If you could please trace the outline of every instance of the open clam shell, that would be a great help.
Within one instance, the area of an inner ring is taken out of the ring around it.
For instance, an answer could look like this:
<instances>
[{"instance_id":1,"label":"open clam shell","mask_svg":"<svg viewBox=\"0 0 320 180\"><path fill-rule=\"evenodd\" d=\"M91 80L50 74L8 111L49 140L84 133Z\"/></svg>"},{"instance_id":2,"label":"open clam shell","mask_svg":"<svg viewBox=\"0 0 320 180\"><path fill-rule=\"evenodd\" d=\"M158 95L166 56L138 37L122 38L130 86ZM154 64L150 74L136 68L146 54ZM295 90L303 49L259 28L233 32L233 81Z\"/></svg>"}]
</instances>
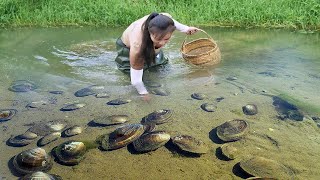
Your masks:
<instances>
[{"instance_id":1,"label":"open clam shell","mask_svg":"<svg viewBox=\"0 0 320 180\"><path fill-rule=\"evenodd\" d=\"M142 118L141 123L143 124L147 124L151 123L156 124L156 125L165 123L169 121L173 113L173 111L168 109L161 109L153 112Z\"/></svg>"},{"instance_id":2,"label":"open clam shell","mask_svg":"<svg viewBox=\"0 0 320 180\"><path fill-rule=\"evenodd\" d=\"M244 120L236 119L234 120L228 121L222 124L217 127L217 136L222 140L226 142L230 141L234 141L238 140L242 138L248 133L249 129L249 124Z\"/></svg>"},{"instance_id":3,"label":"open clam shell","mask_svg":"<svg viewBox=\"0 0 320 180\"><path fill-rule=\"evenodd\" d=\"M13 158L13 166L18 173L23 174L27 174L32 173L38 171L42 171L46 172L50 170L52 167L52 162L50 157L43 148L35 148L34 149L30 149L22 152L17 155Z\"/></svg>"},{"instance_id":4,"label":"open clam shell","mask_svg":"<svg viewBox=\"0 0 320 180\"><path fill-rule=\"evenodd\" d=\"M141 124L127 124L129 125L125 125L118 128L114 131L112 133L103 135L98 138L99 143L100 141L101 147L102 149L107 150L112 150L120 148L125 146L139 138L144 132L145 131L145 127Z\"/></svg>"},{"instance_id":5,"label":"open clam shell","mask_svg":"<svg viewBox=\"0 0 320 180\"><path fill-rule=\"evenodd\" d=\"M164 131L156 131L152 132L144 134L132 143L136 151L142 152L146 152L155 150L164 145L170 140L170 134L169 134Z\"/></svg>"},{"instance_id":6,"label":"open clam shell","mask_svg":"<svg viewBox=\"0 0 320 180\"><path fill-rule=\"evenodd\" d=\"M178 146L181 150L193 153L200 154L204 154L208 152L208 148L206 144L204 142L193 137L188 135L179 135L171 138L173 143Z\"/></svg>"},{"instance_id":7,"label":"open clam shell","mask_svg":"<svg viewBox=\"0 0 320 180\"><path fill-rule=\"evenodd\" d=\"M86 156L84 156L87 150L87 149L84 143L83 142L73 141L68 141L64 143L63 143L58 146L54 148L54 154L58 161L59 162L62 164L67 165L76 165L80 163L85 157Z\"/></svg>"}]
</instances>

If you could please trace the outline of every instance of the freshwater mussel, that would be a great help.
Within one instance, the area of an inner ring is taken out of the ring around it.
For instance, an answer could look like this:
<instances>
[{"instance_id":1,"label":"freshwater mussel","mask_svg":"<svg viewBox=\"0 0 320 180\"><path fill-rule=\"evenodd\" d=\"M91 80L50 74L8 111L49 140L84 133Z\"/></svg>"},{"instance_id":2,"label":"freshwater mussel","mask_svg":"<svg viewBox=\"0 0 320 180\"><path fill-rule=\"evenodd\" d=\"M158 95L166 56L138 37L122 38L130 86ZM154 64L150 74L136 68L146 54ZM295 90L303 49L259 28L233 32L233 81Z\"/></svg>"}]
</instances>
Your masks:
<instances>
[{"instance_id":1,"label":"freshwater mussel","mask_svg":"<svg viewBox=\"0 0 320 180\"><path fill-rule=\"evenodd\" d=\"M279 179L294 179L294 175L292 171L288 168L282 164L274 160L273 160L258 156L254 156L256 157L250 157L252 158L242 160L239 164L241 168L242 169L249 174L258 177L265 177Z\"/></svg>"},{"instance_id":2,"label":"freshwater mussel","mask_svg":"<svg viewBox=\"0 0 320 180\"><path fill-rule=\"evenodd\" d=\"M242 109L244 113L244 114L249 115L254 115L258 113L258 109L256 105L254 104L248 104L244 106L243 105Z\"/></svg>"},{"instance_id":3,"label":"freshwater mussel","mask_svg":"<svg viewBox=\"0 0 320 180\"><path fill-rule=\"evenodd\" d=\"M41 122L37 123L28 129L27 131L32 132L40 136L44 136L53 132L61 132L67 125L67 121L63 120L54 120L46 122Z\"/></svg>"},{"instance_id":4,"label":"freshwater mussel","mask_svg":"<svg viewBox=\"0 0 320 180\"><path fill-rule=\"evenodd\" d=\"M150 92L155 95L162 96L169 96L170 94L170 92L165 89L161 88L154 88L150 89Z\"/></svg>"},{"instance_id":5,"label":"freshwater mussel","mask_svg":"<svg viewBox=\"0 0 320 180\"><path fill-rule=\"evenodd\" d=\"M194 99L198 100L202 100L206 98L206 95L202 93L194 93L190 95L192 96L191 97Z\"/></svg>"},{"instance_id":6,"label":"freshwater mussel","mask_svg":"<svg viewBox=\"0 0 320 180\"><path fill-rule=\"evenodd\" d=\"M222 140L226 142L230 141L234 141L238 140L242 138L248 133L249 129L249 125L246 120L234 119L234 120L228 121L222 124L217 127L217 136Z\"/></svg>"},{"instance_id":7,"label":"freshwater mussel","mask_svg":"<svg viewBox=\"0 0 320 180\"><path fill-rule=\"evenodd\" d=\"M68 141L61 144L53 149L54 154L58 162L65 165L76 165L80 163L85 157L86 156L84 156L87 150L86 146L83 142L75 141Z\"/></svg>"},{"instance_id":8,"label":"freshwater mussel","mask_svg":"<svg viewBox=\"0 0 320 180\"><path fill-rule=\"evenodd\" d=\"M107 101L107 105L121 105L126 104L132 101L130 99L118 98L113 100L112 100L108 102Z\"/></svg>"},{"instance_id":9,"label":"freshwater mussel","mask_svg":"<svg viewBox=\"0 0 320 180\"><path fill-rule=\"evenodd\" d=\"M37 145L40 146L44 146L52 142L57 140L61 137L61 133L59 132L54 132L49 134L48 134L44 136L40 139L38 140Z\"/></svg>"},{"instance_id":10,"label":"freshwater mussel","mask_svg":"<svg viewBox=\"0 0 320 180\"><path fill-rule=\"evenodd\" d=\"M178 135L171 138L173 143L174 144L178 146L181 150L192 153L197 154L204 154L208 152L208 146L202 141L191 136L187 135Z\"/></svg>"},{"instance_id":11,"label":"freshwater mussel","mask_svg":"<svg viewBox=\"0 0 320 180\"><path fill-rule=\"evenodd\" d=\"M24 133L16 136L12 136L12 137L8 139L8 145L15 147L20 147L25 146L29 144L34 141L37 137L37 134L30 132L29 133L28 131Z\"/></svg>"},{"instance_id":12,"label":"freshwater mussel","mask_svg":"<svg viewBox=\"0 0 320 180\"><path fill-rule=\"evenodd\" d=\"M70 103L72 104L68 104L64 106L59 110L63 111L71 111L76 110L82 108L86 106L86 103Z\"/></svg>"},{"instance_id":13,"label":"freshwater mussel","mask_svg":"<svg viewBox=\"0 0 320 180\"><path fill-rule=\"evenodd\" d=\"M122 124L128 121L128 116L126 115L109 115L111 116L106 115L108 116L103 116L95 118L92 122L96 124L96 125L103 126L107 126L111 125Z\"/></svg>"},{"instance_id":14,"label":"freshwater mussel","mask_svg":"<svg viewBox=\"0 0 320 180\"><path fill-rule=\"evenodd\" d=\"M64 136L69 137L74 136L80 134L84 131L85 127L77 125L75 125L65 130L63 133Z\"/></svg>"},{"instance_id":15,"label":"freshwater mussel","mask_svg":"<svg viewBox=\"0 0 320 180\"><path fill-rule=\"evenodd\" d=\"M129 144L137 139L144 133L145 129L144 125L140 124L127 124L129 125L125 125L118 128L109 134L105 134L97 138L98 143L100 143L102 149L105 150L112 150L120 148L125 146Z\"/></svg>"},{"instance_id":16,"label":"freshwater mussel","mask_svg":"<svg viewBox=\"0 0 320 180\"><path fill-rule=\"evenodd\" d=\"M154 131L152 132L143 134L143 135L133 142L134 149L137 151L142 152L146 152L155 150L164 145L170 140L170 134L169 134L164 131Z\"/></svg>"},{"instance_id":17,"label":"freshwater mussel","mask_svg":"<svg viewBox=\"0 0 320 180\"><path fill-rule=\"evenodd\" d=\"M17 112L17 110L15 109L0 109L0 122L7 121L11 119L13 118L11 117L14 117Z\"/></svg>"},{"instance_id":18,"label":"freshwater mussel","mask_svg":"<svg viewBox=\"0 0 320 180\"><path fill-rule=\"evenodd\" d=\"M9 88L10 91L17 92L27 92L35 90L37 87L33 82L25 80L16 80L18 81L14 81Z\"/></svg>"},{"instance_id":19,"label":"freshwater mussel","mask_svg":"<svg viewBox=\"0 0 320 180\"><path fill-rule=\"evenodd\" d=\"M50 157L43 148L35 148L33 149L29 149L22 152L17 155L13 158L13 166L18 173L23 174L27 174L32 173L38 171L42 171L46 172L50 170L52 167L52 162Z\"/></svg>"},{"instance_id":20,"label":"freshwater mussel","mask_svg":"<svg viewBox=\"0 0 320 180\"><path fill-rule=\"evenodd\" d=\"M201 108L202 109L207 112L214 112L216 109L217 108L215 104L209 103L204 103L200 106Z\"/></svg>"},{"instance_id":21,"label":"freshwater mussel","mask_svg":"<svg viewBox=\"0 0 320 180\"><path fill-rule=\"evenodd\" d=\"M29 174L26 175L20 178L19 180L62 180L62 177L58 175L54 174L50 174L40 171L36 171L36 172Z\"/></svg>"},{"instance_id":22,"label":"freshwater mussel","mask_svg":"<svg viewBox=\"0 0 320 180\"><path fill-rule=\"evenodd\" d=\"M91 95L95 95L102 91L103 89L104 91L104 86L92 85L90 86L89 86L85 88L79 90L74 93L75 96L78 97L82 97Z\"/></svg>"},{"instance_id":23,"label":"freshwater mussel","mask_svg":"<svg viewBox=\"0 0 320 180\"><path fill-rule=\"evenodd\" d=\"M148 124L150 123L158 125L161 124L165 123L169 121L173 113L173 111L168 109L161 109L153 112L142 118L141 123L144 124Z\"/></svg>"}]
</instances>

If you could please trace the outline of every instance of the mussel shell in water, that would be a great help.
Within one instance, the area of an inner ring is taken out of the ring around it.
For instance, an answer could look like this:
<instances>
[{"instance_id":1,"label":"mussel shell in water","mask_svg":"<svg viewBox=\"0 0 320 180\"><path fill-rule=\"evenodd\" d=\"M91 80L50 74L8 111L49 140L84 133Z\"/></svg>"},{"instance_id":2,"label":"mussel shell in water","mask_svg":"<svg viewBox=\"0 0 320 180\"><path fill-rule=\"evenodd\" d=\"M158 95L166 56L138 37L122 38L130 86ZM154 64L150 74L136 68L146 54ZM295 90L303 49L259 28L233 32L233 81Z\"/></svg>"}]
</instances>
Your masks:
<instances>
[{"instance_id":1,"label":"mussel shell in water","mask_svg":"<svg viewBox=\"0 0 320 180\"><path fill-rule=\"evenodd\" d=\"M141 122L142 124L146 124L153 123L159 125L157 124L162 124L167 122L169 121L171 116L172 116L173 112L172 110L164 109L160 109L162 110L157 110L151 113L144 117L143 117Z\"/></svg>"},{"instance_id":2,"label":"mussel shell in water","mask_svg":"<svg viewBox=\"0 0 320 180\"><path fill-rule=\"evenodd\" d=\"M23 134L12 137L8 140L8 145L15 147L20 147L25 146L29 144L34 141L37 136L35 133L30 132L26 132Z\"/></svg>"},{"instance_id":3,"label":"mussel shell in water","mask_svg":"<svg viewBox=\"0 0 320 180\"><path fill-rule=\"evenodd\" d=\"M95 118L93 121L95 124L105 126L118 124L122 124L128 121L128 116L126 115L112 115L110 116L106 116Z\"/></svg>"},{"instance_id":4,"label":"mussel shell in water","mask_svg":"<svg viewBox=\"0 0 320 180\"><path fill-rule=\"evenodd\" d=\"M37 87L34 83L26 80L16 80L18 81L14 81L9 88L10 91L17 92L26 92L35 90Z\"/></svg>"},{"instance_id":5,"label":"mussel shell in water","mask_svg":"<svg viewBox=\"0 0 320 180\"><path fill-rule=\"evenodd\" d=\"M0 122L4 121L8 121L9 120L13 118L11 117L14 117L17 112L17 110L15 109L0 109Z\"/></svg>"},{"instance_id":6,"label":"mussel shell in water","mask_svg":"<svg viewBox=\"0 0 320 180\"><path fill-rule=\"evenodd\" d=\"M84 129L84 127L76 125L74 126L73 126L67 129L63 132L64 135L68 137L74 136L82 133Z\"/></svg>"},{"instance_id":7,"label":"mussel shell in water","mask_svg":"<svg viewBox=\"0 0 320 180\"><path fill-rule=\"evenodd\" d=\"M84 156L87 150L87 149L84 143L83 142L73 141L68 141L64 143L63 143L58 146L54 148L54 154L59 162L62 164L69 165L75 165L80 163L85 157L86 156Z\"/></svg>"},{"instance_id":8,"label":"mussel shell in water","mask_svg":"<svg viewBox=\"0 0 320 180\"><path fill-rule=\"evenodd\" d=\"M136 151L142 152L146 152L155 150L164 145L170 140L170 135L167 133L163 131L156 131L152 132L144 134L138 138L138 139L133 142L133 145Z\"/></svg>"},{"instance_id":9,"label":"mussel shell in water","mask_svg":"<svg viewBox=\"0 0 320 180\"><path fill-rule=\"evenodd\" d=\"M214 112L216 108L216 105L214 104L205 103L200 106L204 111L210 112Z\"/></svg>"},{"instance_id":10,"label":"mussel shell in water","mask_svg":"<svg viewBox=\"0 0 320 180\"><path fill-rule=\"evenodd\" d=\"M164 89L160 88L154 88L156 89L151 89L151 91L150 92L155 95L164 96L169 96L170 94L170 92Z\"/></svg>"},{"instance_id":11,"label":"mussel shell in water","mask_svg":"<svg viewBox=\"0 0 320 180\"><path fill-rule=\"evenodd\" d=\"M49 134L45 136L38 140L37 145L40 146L44 146L52 142L57 140L61 137L61 133L59 132L56 132Z\"/></svg>"},{"instance_id":12,"label":"mussel shell in water","mask_svg":"<svg viewBox=\"0 0 320 180\"><path fill-rule=\"evenodd\" d=\"M32 173L38 171L42 171L46 172L50 170L52 167L52 162L49 155L48 155L44 149L40 148L33 148L35 149L30 149L22 152L17 155L13 158L13 166L18 173L23 174L27 174Z\"/></svg>"},{"instance_id":13,"label":"mussel shell in water","mask_svg":"<svg viewBox=\"0 0 320 180\"><path fill-rule=\"evenodd\" d=\"M60 95L64 93L63 91L57 90L52 90L54 91L49 91L49 93L57 95Z\"/></svg>"},{"instance_id":14,"label":"mussel shell in water","mask_svg":"<svg viewBox=\"0 0 320 180\"><path fill-rule=\"evenodd\" d=\"M59 110L64 111L71 111L79 109L87 105L84 103L73 103L71 104L66 105Z\"/></svg>"},{"instance_id":15,"label":"mussel shell in water","mask_svg":"<svg viewBox=\"0 0 320 180\"><path fill-rule=\"evenodd\" d=\"M231 144L224 144L221 146L221 150L222 154L223 155L229 159L232 160L236 158L237 158L237 157L239 153L237 148Z\"/></svg>"},{"instance_id":16,"label":"mussel shell in water","mask_svg":"<svg viewBox=\"0 0 320 180\"><path fill-rule=\"evenodd\" d=\"M249 129L249 124L244 120L237 119L229 121L228 121L222 124L217 127L217 135L221 140L225 141L225 142L238 140L242 138L248 133Z\"/></svg>"},{"instance_id":17,"label":"mussel shell in water","mask_svg":"<svg viewBox=\"0 0 320 180\"><path fill-rule=\"evenodd\" d=\"M117 98L119 99L110 100L112 101L107 102L107 105L121 105L126 104L132 101L128 99Z\"/></svg>"},{"instance_id":18,"label":"mussel shell in water","mask_svg":"<svg viewBox=\"0 0 320 180\"><path fill-rule=\"evenodd\" d=\"M32 132L40 136L44 136L53 132L60 132L66 127L67 123L67 121L63 120L52 120L54 121L45 122L41 122L37 123L33 126L31 127L26 131L31 132Z\"/></svg>"},{"instance_id":19,"label":"mussel shell in water","mask_svg":"<svg viewBox=\"0 0 320 180\"><path fill-rule=\"evenodd\" d=\"M194 93L190 95L192 96L191 97L194 99L198 100L202 100L206 98L206 95L202 93Z\"/></svg>"},{"instance_id":20,"label":"mussel shell in water","mask_svg":"<svg viewBox=\"0 0 320 180\"><path fill-rule=\"evenodd\" d=\"M125 125L118 128L116 130L109 134L102 135L99 139L101 146L102 149L107 150L112 150L120 148L125 146L139 138L144 132L144 126L141 124L127 124L129 125Z\"/></svg>"},{"instance_id":21,"label":"mussel shell in water","mask_svg":"<svg viewBox=\"0 0 320 180\"><path fill-rule=\"evenodd\" d=\"M258 109L256 105L254 104L248 104L244 106L243 105L242 109L244 113L244 114L249 115L254 115L258 113Z\"/></svg>"},{"instance_id":22,"label":"mussel shell in water","mask_svg":"<svg viewBox=\"0 0 320 180\"><path fill-rule=\"evenodd\" d=\"M206 144L202 141L194 138L194 137L187 135L179 135L171 138L173 143L178 146L181 150L197 154L204 154L208 152L208 148Z\"/></svg>"},{"instance_id":23,"label":"mussel shell in water","mask_svg":"<svg viewBox=\"0 0 320 180\"><path fill-rule=\"evenodd\" d=\"M294 179L293 174L293 172L282 164L274 160L269 159L262 157L257 156L249 159L243 160L239 162L240 167L247 173L257 177L264 177L280 179Z\"/></svg>"},{"instance_id":24,"label":"mussel shell in water","mask_svg":"<svg viewBox=\"0 0 320 180\"><path fill-rule=\"evenodd\" d=\"M145 132L143 133L149 133L155 130L156 128L156 124L154 123L150 123L146 124L142 124L144 125Z\"/></svg>"},{"instance_id":25,"label":"mussel shell in water","mask_svg":"<svg viewBox=\"0 0 320 180\"><path fill-rule=\"evenodd\" d=\"M58 175L53 174L49 174L39 171L29 174L26 175L20 178L19 180L62 180L62 177Z\"/></svg>"},{"instance_id":26,"label":"mussel shell in water","mask_svg":"<svg viewBox=\"0 0 320 180\"><path fill-rule=\"evenodd\" d=\"M102 86L93 85L88 87L87 87L79 90L75 92L74 96L75 95L77 97L82 97L92 95L94 95L98 93L98 91L104 89L104 87Z\"/></svg>"}]
</instances>

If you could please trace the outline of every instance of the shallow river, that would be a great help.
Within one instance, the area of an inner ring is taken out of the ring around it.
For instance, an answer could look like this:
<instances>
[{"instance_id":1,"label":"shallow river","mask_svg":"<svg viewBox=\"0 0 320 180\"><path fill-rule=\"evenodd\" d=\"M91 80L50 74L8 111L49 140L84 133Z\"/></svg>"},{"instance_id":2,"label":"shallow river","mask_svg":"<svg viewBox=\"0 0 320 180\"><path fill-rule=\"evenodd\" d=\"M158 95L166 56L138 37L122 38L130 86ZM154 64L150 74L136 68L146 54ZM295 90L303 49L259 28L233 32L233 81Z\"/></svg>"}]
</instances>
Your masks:
<instances>
[{"instance_id":1,"label":"shallow river","mask_svg":"<svg viewBox=\"0 0 320 180\"><path fill-rule=\"evenodd\" d=\"M0 122L0 179L18 179L19 176L11 166L12 157L25 150L37 147L37 140L24 147L14 147L6 145L9 137L24 133L34 124L63 119L70 125L88 126L83 133L69 138L61 138L43 147L48 152L56 146L68 140L93 141L100 135L112 132L117 126L98 127L90 126L89 122L97 117L105 115L124 114L129 116L129 123L139 123L142 117L156 110L163 109L170 109L174 112L169 123L158 125L155 129L168 131L172 136L178 134L190 135L204 142L209 148L208 153L198 156L192 156L181 153L171 144L147 153L134 153L129 146L113 151L103 151L98 148L89 150L85 155L85 159L75 166L67 166L54 162L50 173L59 175L64 179L230 179L244 179L250 177L239 168L239 162L246 159L259 156L276 161L285 167L290 179L320 179L320 98L319 94L320 80L320 34L306 34L281 30L248 30L215 28L204 30L217 41L222 55L222 62L215 66L197 66L186 63L180 53L181 44L186 36L177 31L164 49L165 54L169 59L169 63L162 67L145 71L144 80L160 83L169 94L168 96L151 95L151 101L144 101L130 84L130 78L118 70L114 61L116 56L115 41L124 29L122 28L113 29L107 28L23 28L17 29L0 30L0 109L16 109L17 113L11 120ZM244 119L249 123L249 133L239 141L225 143L217 138L216 127L229 120ZM280 97L297 107L303 115L303 119L285 118L275 109L274 96ZM97 98L95 96L75 97L74 92L91 85L103 86L108 98ZM9 88L15 80L29 80L38 86L35 90L21 93L9 91ZM218 149L224 144L232 144L238 149L235 160L226 159ZM63 105L74 102L86 103L85 107L72 111L59 111ZM258 109L257 115L245 115L241 108L248 104L255 104ZM132 100L127 104L114 106L106 105L108 101L119 97ZM206 112L200 106L204 103L210 103L215 105L214 112ZM203 100L191 99L191 93L204 93L207 98ZM28 107L29 102L46 102L45 104L35 108ZM189 40L207 36L201 32L185 39ZM48 91L63 91L63 94L53 94ZM280 179L284 179L276 175Z\"/></svg>"}]
</instances>

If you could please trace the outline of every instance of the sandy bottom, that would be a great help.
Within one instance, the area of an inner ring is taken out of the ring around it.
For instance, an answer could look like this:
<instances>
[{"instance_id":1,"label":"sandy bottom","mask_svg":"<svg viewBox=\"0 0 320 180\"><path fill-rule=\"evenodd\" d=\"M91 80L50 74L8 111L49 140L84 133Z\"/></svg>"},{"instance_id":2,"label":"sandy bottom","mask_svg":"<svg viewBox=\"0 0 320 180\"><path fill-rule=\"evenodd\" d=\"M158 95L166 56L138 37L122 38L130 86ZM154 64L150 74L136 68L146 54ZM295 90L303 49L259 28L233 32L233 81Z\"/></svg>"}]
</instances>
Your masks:
<instances>
[{"instance_id":1,"label":"sandy bottom","mask_svg":"<svg viewBox=\"0 0 320 180\"><path fill-rule=\"evenodd\" d=\"M281 120L277 119L277 113L272 104L272 98L261 94L262 89L255 89L257 93L251 89L241 89L226 80L206 79L205 77L199 81L186 78L178 81L166 84L166 88L170 90L170 96L160 96L152 95L150 102L146 102L132 92L111 91L111 97L106 99L89 96L77 99L73 94L77 89L70 89L62 95L53 95L46 92L17 94L3 90L7 97L2 96L1 108L10 107L15 108L20 112L11 120L0 124L1 155L0 160L0 179L16 179L19 175L15 173L8 163L12 157L24 150L36 147L36 141L24 147L11 147L6 145L6 141L12 135L16 135L24 132L30 127L26 125L33 122L66 119L71 124L86 125L94 118L101 115L125 114L130 117L130 123L139 123L142 117L156 110L166 108L174 111L171 122L157 126L157 130L165 130L172 134L186 134L202 140L209 146L210 152L199 157L191 157L177 153L171 146L162 147L152 152L141 154L135 154L130 150L130 146L112 151L102 151L98 149L89 150L86 154L86 158L77 166L64 166L55 162L49 173L60 175L64 179L188 179L243 179L248 177L238 171L237 164L243 159L254 156L260 156L274 160L284 165L294 173L294 179L316 179L320 177L319 169L320 165L320 142L319 129L313 120L307 118L303 121ZM231 119L246 119L250 126L250 132L245 138L236 142L229 142L235 144L239 151L238 157L234 160L227 161L219 156L217 149L224 143L216 138L215 127ZM99 135L111 132L116 127L88 127L83 134L68 138L63 138L43 147L48 152L57 145L68 140L94 140ZM56 104L49 104L37 109L29 109L25 108L26 103L25 99L40 99L56 98ZM85 102L88 106L71 112L63 112L59 111L63 104L74 101ZM254 103L258 106L259 114L252 116L244 115L241 108L248 103ZM119 96L133 99L130 103L119 106L107 106L106 102ZM199 107L204 103L216 103L217 107L216 112L206 112ZM196 91L206 94L208 98L204 100L195 100L189 96ZM215 102L217 97L225 97L221 102ZM8 101L14 98L18 101Z\"/></svg>"}]
</instances>

